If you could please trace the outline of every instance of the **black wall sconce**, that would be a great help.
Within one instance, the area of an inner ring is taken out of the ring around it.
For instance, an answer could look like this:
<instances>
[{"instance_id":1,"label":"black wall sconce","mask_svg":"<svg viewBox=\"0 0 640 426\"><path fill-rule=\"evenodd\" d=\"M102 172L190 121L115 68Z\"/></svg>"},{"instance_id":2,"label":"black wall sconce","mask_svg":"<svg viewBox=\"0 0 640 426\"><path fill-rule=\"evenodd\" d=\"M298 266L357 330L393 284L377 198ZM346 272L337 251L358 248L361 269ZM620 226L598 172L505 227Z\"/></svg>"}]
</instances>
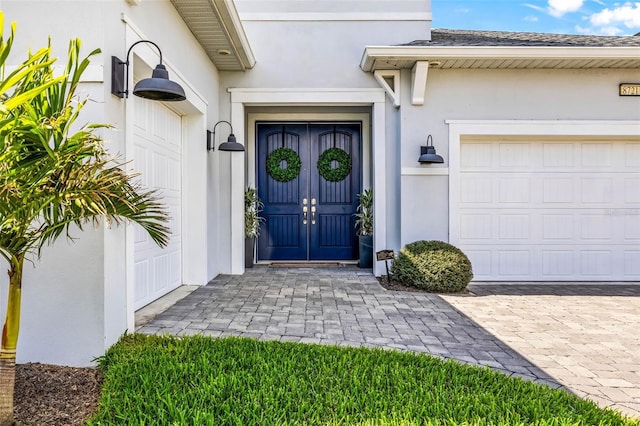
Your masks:
<instances>
[{"instance_id":1,"label":"black wall sconce","mask_svg":"<svg viewBox=\"0 0 640 426\"><path fill-rule=\"evenodd\" d=\"M433 145L432 137L430 134L427 139L427 146L421 146L420 156L418 162L423 164L438 163L444 163L443 157L437 154L434 146Z\"/></svg>"},{"instance_id":2,"label":"black wall sconce","mask_svg":"<svg viewBox=\"0 0 640 426\"><path fill-rule=\"evenodd\" d=\"M207 130L207 140L206 142L207 150L215 150L215 136L216 128L219 124L224 123L228 124L231 128L231 132L228 137L227 141L221 144L218 148L221 151L245 151L244 146L236 141L232 126L228 121L221 120L217 122L214 126L212 131Z\"/></svg>"},{"instance_id":3,"label":"black wall sconce","mask_svg":"<svg viewBox=\"0 0 640 426\"><path fill-rule=\"evenodd\" d=\"M162 62L162 52L156 43L148 40L141 40L132 44L128 49L125 62L112 55L111 93L120 98L128 97L129 92L128 87L128 83L129 55L134 46L140 43L149 43L156 47L160 56L160 62L152 72L152 77L139 81L134 87L133 94L140 97L153 100L164 101L178 101L185 100L186 96L183 88L176 82L169 80L168 72Z\"/></svg>"}]
</instances>

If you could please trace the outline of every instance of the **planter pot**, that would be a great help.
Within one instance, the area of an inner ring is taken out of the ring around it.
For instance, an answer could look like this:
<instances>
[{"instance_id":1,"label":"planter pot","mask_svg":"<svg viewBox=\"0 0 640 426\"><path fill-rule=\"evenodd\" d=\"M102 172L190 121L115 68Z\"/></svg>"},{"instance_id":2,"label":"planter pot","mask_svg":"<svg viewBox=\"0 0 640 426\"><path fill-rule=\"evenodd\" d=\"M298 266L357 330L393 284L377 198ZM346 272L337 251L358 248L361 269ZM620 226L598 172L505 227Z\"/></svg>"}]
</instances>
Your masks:
<instances>
[{"instance_id":1,"label":"planter pot","mask_svg":"<svg viewBox=\"0 0 640 426\"><path fill-rule=\"evenodd\" d=\"M359 259L358 266L361 268L372 268L373 262L373 235L360 235L359 238Z\"/></svg>"},{"instance_id":2,"label":"planter pot","mask_svg":"<svg viewBox=\"0 0 640 426\"><path fill-rule=\"evenodd\" d=\"M254 264L254 253L255 241L255 237L249 237L245 238L245 268L253 268Z\"/></svg>"}]
</instances>

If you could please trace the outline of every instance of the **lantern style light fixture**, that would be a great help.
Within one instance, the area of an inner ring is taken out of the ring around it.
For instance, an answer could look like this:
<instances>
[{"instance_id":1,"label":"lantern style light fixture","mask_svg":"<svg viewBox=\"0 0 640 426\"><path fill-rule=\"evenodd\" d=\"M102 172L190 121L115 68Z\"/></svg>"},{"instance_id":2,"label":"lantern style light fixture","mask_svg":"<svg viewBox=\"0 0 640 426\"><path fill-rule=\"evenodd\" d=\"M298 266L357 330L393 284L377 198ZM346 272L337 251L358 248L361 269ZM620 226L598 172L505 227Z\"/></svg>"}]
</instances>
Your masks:
<instances>
[{"instance_id":1,"label":"lantern style light fixture","mask_svg":"<svg viewBox=\"0 0 640 426\"><path fill-rule=\"evenodd\" d=\"M141 40L132 44L127 53L125 62L112 55L111 93L120 98L128 97L129 93L128 78L129 60L129 56L134 46L141 43L149 43L156 47L160 56L160 62L152 72L152 77L141 80L135 85L132 91L134 95L151 100L166 101L181 101L186 99L185 91L179 84L169 79L168 72L162 62L162 52L156 43L148 40Z\"/></svg>"},{"instance_id":2,"label":"lantern style light fixture","mask_svg":"<svg viewBox=\"0 0 640 426\"><path fill-rule=\"evenodd\" d=\"M427 142L427 146L421 146L420 156L418 162L423 164L440 163L444 163L443 157L437 154L435 148L433 145L432 135L428 135Z\"/></svg>"},{"instance_id":3,"label":"lantern style light fixture","mask_svg":"<svg viewBox=\"0 0 640 426\"><path fill-rule=\"evenodd\" d=\"M214 126L212 131L207 130L207 150L215 150L215 136L216 128L219 124L224 123L228 124L231 130L231 131L226 142L219 144L221 145L217 148L221 151L236 151L234 152L246 151L243 145L237 142L231 123L227 121L222 120L217 122Z\"/></svg>"}]
</instances>

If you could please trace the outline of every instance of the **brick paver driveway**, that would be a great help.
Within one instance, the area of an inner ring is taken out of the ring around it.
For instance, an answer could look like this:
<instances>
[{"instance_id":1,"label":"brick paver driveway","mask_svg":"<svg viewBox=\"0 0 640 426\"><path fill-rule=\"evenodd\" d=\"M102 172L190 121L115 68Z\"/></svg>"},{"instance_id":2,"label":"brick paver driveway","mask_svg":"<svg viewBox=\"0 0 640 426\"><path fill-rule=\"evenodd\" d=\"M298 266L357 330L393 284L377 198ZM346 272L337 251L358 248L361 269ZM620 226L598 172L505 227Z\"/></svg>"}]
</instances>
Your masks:
<instances>
[{"instance_id":1,"label":"brick paver driveway","mask_svg":"<svg viewBox=\"0 0 640 426\"><path fill-rule=\"evenodd\" d=\"M219 276L206 286L199 288L142 327L137 331L154 334L201 334L215 336L235 335L266 339L359 346L373 346L428 353L496 369L555 387L562 386L579 395L640 417L640 286L516 285L471 285L471 295L441 295L385 290L370 273L353 267L325 268L290 268L258 266L241 276Z\"/></svg>"}]
</instances>

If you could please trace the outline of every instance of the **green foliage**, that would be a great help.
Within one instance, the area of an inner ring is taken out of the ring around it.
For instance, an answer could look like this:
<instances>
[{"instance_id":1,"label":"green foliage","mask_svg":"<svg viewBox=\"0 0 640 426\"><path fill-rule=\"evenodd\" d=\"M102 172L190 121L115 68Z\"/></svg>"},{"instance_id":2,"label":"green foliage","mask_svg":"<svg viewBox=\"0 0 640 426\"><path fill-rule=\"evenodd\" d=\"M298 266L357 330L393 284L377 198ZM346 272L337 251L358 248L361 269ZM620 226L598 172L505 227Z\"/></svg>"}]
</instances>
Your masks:
<instances>
[{"instance_id":1,"label":"green foliage","mask_svg":"<svg viewBox=\"0 0 640 426\"><path fill-rule=\"evenodd\" d=\"M345 151L337 147L333 147L324 151L319 157L317 164L317 168L321 176L326 180L332 182L338 182L342 181L350 174L352 166L352 161L350 155ZM338 165L335 169L331 166L334 161L338 163Z\"/></svg>"},{"instance_id":2,"label":"green foliage","mask_svg":"<svg viewBox=\"0 0 640 426\"><path fill-rule=\"evenodd\" d=\"M357 207L356 218L355 225L357 229L357 234L362 236L373 235L373 192L370 188L357 195L360 202Z\"/></svg>"},{"instance_id":3,"label":"green foliage","mask_svg":"<svg viewBox=\"0 0 640 426\"><path fill-rule=\"evenodd\" d=\"M466 255L459 249L447 243L439 241L418 241L406 245L400 252L398 256L393 262L392 273L395 279L405 285L421 288L435 292L459 292L466 288L473 277L472 266Z\"/></svg>"},{"instance_id":4,"label":"green foliage","mask_svg":"<svg viewBox=\"0 0 640 426\"><path fill-rule=\"evenodd\" d=\"M249 187L245 192L244 200L245 210L245 237L250 238L259 236L259 228L261 223L265 220L260 214L264 207L263 203L257 195L257 188L253 188Z\"/></svg>"},{"instance_id":5,"label":"green foliage","mask_svg":"<svg viewBox=\"0 0 640 426\"><path fill-rule=\"evenodd\" d=\"M20 67L23 78L15 83L12 99L21 98L23 102L15 105L4 95L0 124L0 251L9 262L34 250L38 252L45 243L51 242L64 233L68 234L70 226L75 223L81 230L86 223L99 224L104 217L108 222L119 223L124 220L130 220L142 226L156 243L164 246L168 239L168 230L164 225L168 218L164 208L157 200L156 191L145 191L133 180L136 176L123 171L123 163L114 162L103 147L98 131L109 126L101 124L88 124L79 128L75 123L87 101L77 99L76 92L82 74L89 65L89 58L100 52L96 49L83 59L79 58L81 41L77 39L70 42L67 62L62 77L54 77L50 46L33 55ZM5 88L8 80L16 78L15 72L2 80L0 87ZM0 57L5 57L6 52L1 52ZM29 74L24 69L33 69Z\"/></svg>"},{"instance_id":6,"label":"green foliage","mask_svg":"<svg viewBox=\"0 0 640 426\"><path fill-rule=\"evenodd\" d=\"M639 425L614 411L600 409L595 404L567 393L493 371L420 354L364 348L352 348L277 342L266 342L243 338L212 339L199 336L181 338L137 335L126 335L99 360L99 368L104 372L104 385L97 414L89 421L89 425L135 424L156 425L515 425Z\"/></svg>"},{"instance_id":7,"label":"green foliage","mask_svg":"<svg viewBox=\"0 0 640 426\"><path fill-rule=\"evenodd\" d=\"M266 167L268 173L274 180L282 182L288 182L298 177L301 169L301 160L298 154L293 149L282 147L273 151L268 155ZM285 162L285 168L281 167L281 162Z\"/></svg>"}]
</instances>

